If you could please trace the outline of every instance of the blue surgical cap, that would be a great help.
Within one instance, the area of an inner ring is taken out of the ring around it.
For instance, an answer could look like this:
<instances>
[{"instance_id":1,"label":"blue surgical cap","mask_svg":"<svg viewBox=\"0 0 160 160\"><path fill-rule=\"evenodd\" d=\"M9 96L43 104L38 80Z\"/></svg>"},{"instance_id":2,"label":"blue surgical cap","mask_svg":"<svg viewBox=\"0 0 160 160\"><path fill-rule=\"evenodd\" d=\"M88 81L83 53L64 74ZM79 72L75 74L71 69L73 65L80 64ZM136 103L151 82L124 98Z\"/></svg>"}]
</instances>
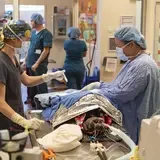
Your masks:
<instances>
[{"instance_id":1,"label":"blue surgical cap","mask_svg":"<svg viewBox=\"0 0 160 160\"><path fill-rule=\"evenodd\" d=\"M39 13L35 13L31 16L31 20L38 24L44 24L44 19Z\"/></svg>"},{"instance_id":2,"label":"blue surgical cap","mask_svg":"<svg viewBox=\"0 0 160 160\"><path fill-rule=\"evenodd\" d=\"M119 29L115 32L114 36L116 36L114 37L122 41L127 42L133 41L137 44L142 48L145 49L147 48L145 40L143 35L134 27L123 27Z\"/></svg>"},{"instance_id":3,"label":"blue surgical cap","mask_svg":"<svg viewBox=\"0 0 160 160\"><path fill-rule=\"evenodd\" d=\"M74 27L70 27L68 30L68 34L69 38L74 39L79 38L81 33L79 29L79 28Z\"/></svg>"}]
</instances>

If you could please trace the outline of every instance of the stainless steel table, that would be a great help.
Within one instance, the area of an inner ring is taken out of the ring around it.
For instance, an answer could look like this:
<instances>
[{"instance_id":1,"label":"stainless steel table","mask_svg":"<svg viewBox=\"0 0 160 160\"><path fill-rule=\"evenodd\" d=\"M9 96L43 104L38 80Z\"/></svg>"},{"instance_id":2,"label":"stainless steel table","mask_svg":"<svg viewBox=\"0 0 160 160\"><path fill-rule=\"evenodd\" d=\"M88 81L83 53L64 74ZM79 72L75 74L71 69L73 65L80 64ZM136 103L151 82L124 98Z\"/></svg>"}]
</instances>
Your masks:
<instances>
[{"instance_id":1,"label":"stainless steel table","mask_svg":"<svg viewBox=\"0 0 160 160\"><path fill-rule=\"evenodd\" d=\"M57 153L57 155L56 160L100 160L100 159L97 154L90 151L90 144L88 143L82 143L81 146L71 151L62 153ZM103 144L106 148L106 154L109 160L115 160L115 159L124 155L128 153L129 151L127 147L122 143L108 142L104 142ZM30 135L31 144L34 146L37 146L36 138L41 138L47 134L53 131L53 130L52 126L47 123L46 123L41 127L40 131L35 132L35 133ZM43 119L40 113L40 111L32 111L31 114L27 114L27 118L32 118L37 117L35 118Z\"/></svg>"}]
</instances>

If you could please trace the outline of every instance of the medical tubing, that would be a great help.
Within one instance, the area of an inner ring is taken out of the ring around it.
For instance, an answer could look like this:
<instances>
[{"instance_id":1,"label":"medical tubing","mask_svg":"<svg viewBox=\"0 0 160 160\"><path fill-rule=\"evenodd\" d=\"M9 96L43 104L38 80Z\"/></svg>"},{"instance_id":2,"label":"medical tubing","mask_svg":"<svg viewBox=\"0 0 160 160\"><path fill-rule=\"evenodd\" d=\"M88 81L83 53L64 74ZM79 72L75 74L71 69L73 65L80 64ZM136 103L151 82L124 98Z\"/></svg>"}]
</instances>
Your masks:
<instances>
[{"instance_id":1,"label":"medical tubing","mask_svg":"<svg viewBox=\"0 0 160 160\"><path fill-rule=\"evenodd\" d=\"M134 151L136 147L135 143L131 140L129 136L128 136L123 132L120 130L115 128L115 127L107 125L108 124L104 124L112 130L110 131L112 131L117 134L120 138L122 138L125 143L130 147L131 151L131 152L121 157L116 159L117 160L127 160L127 158L130 158L134 153Z\"/></svg>"},{"instance_id":2,"label":"medical tubing","mask_svg":"<svg viewBox=\"0 0 160 160\"><path fill-rule=\"evenodd\" d=\"M99 150L97 150L97 154L101 160L105 160L104 159L102 155Z\"/></svg>"},{"instance_id":3,"label":"medical tubing","mask_svg":"<svg viewBox=\"0 0 160 160\"><path fill-rule=\"evenodd\" d=\"M104 160L108 160L107 155L106 157L105 149L104 151L103 149L102 154L104 158Z\"/></svg>"}]
</instances>

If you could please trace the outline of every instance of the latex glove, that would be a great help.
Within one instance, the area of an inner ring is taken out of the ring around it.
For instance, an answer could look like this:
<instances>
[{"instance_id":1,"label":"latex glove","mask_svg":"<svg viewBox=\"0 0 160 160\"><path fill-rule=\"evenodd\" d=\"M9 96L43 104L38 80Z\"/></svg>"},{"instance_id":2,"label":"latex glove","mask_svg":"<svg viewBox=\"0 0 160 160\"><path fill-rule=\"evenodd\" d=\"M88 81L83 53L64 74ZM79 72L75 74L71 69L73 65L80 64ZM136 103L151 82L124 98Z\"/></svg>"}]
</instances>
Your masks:
<instances>
[{"instance_id":1,"label":"latex glove","mask_svg":"<svg viewBox=\"0 0 160 160\"><path fill-rule=\"evenodd\" d=\"M55 80L62 81L64 79L66 82L67 80L67 79L64 73L66 71L64 70L60 71L58 71L45 74L42 75L42 79L44 83L45 81L46 83L52 80L53 79L57 79Z\"/></svg>"},{"instance_id":2,"label":"latex glove","mask_svg":"<svg viewBox=\"0 0 160 160\"><path fill-rule=\"evenodd\" d=\"M20 115L16 113L11 117L11 119L12 121L17 124L23 127L24 128L30 129L37 130L41 127L42 124L44 124L44 121L40 120L36 118L35 118L28 120L23 117Z\"/></svg>"}]
</instances>

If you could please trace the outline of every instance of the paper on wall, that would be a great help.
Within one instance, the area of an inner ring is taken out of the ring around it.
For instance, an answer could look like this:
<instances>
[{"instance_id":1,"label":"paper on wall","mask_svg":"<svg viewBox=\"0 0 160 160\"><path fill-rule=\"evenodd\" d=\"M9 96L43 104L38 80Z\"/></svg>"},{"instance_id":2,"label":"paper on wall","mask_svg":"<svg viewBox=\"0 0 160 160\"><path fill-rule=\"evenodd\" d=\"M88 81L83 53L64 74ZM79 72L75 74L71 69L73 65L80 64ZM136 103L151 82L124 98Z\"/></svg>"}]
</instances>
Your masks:
<instances>
[{"instance_id":1,"label":"paper on wall","mask_svg":"<svg viewBox=\"0 0 160 160\"><path fill-rule=\"evenodd\" d=\"M117 58L107 58L106 66L105 67L105 71L110 72L116 72L117 66Z\"/></svg>"}]
</instances>

